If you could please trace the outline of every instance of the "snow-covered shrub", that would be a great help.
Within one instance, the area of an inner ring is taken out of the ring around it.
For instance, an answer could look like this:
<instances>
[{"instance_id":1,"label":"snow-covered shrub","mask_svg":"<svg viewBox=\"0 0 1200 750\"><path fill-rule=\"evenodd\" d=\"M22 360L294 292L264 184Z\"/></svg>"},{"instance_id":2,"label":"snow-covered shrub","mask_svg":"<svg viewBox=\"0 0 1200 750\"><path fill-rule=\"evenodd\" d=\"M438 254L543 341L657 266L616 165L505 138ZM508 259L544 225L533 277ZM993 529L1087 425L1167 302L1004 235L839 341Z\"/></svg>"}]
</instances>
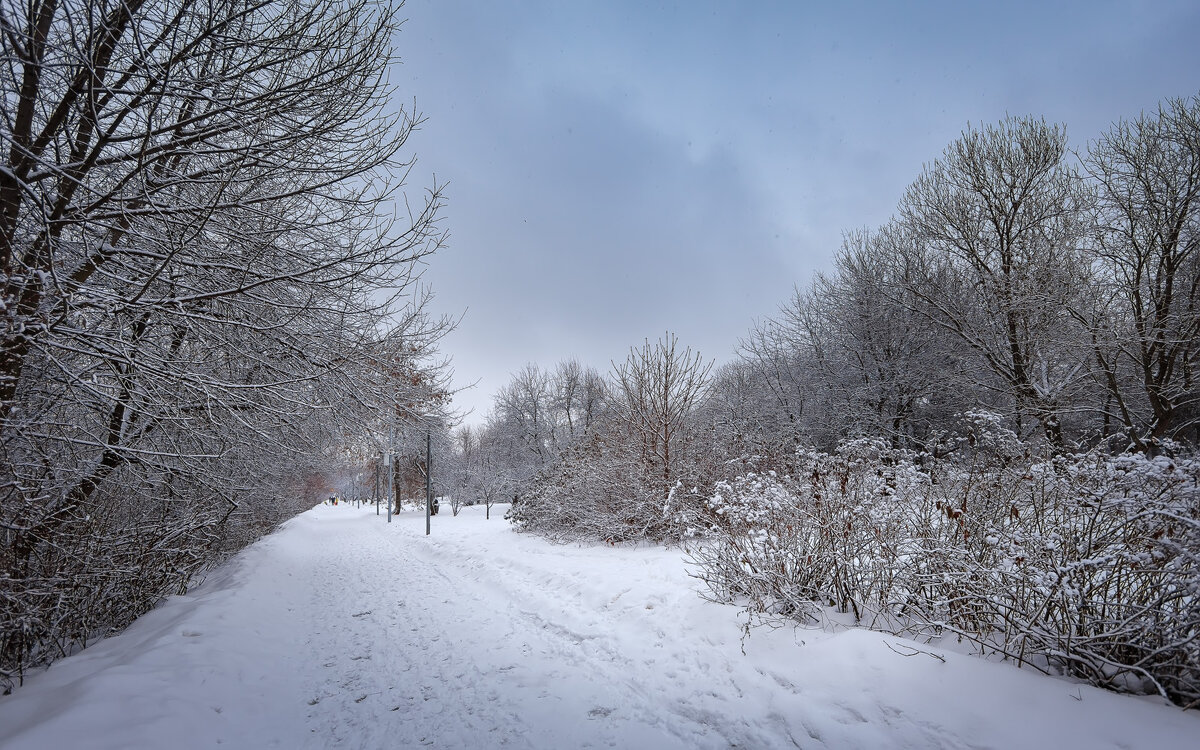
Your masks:
<instances>
[{"instance_id":1,"label":"snow-covered shrub","mask_svg":"<svg viewBox=\"0 0 1200 750\"><path fill-rule=\"evenodd\" d=\"M1186 704L1200 700L1200 505L1200 462L1130 455L1113 457L1092 453L985 471L964 472L955 483L960 505L939 498L933 501L947 519L924 540L931 552L910 574L916 596L908 613L927 627L944 629L976 644L984 652L995 650L1022 663L1030 659L1106 687L1157 692Z\"/></svg>"},{"instance_id":2,"label":"snow-covered shrub","mask_svg":"<svg viewBox=\"0 0 1200 750\"><path fill-rule=\"evenodd\" d=\"M902 552L898 544L904 519L894 498L899 487L926 479L880 441L863 440L846 444L834 455L801 450L796 456L797 476L751 474L718 484L709 501L713 521L707 538L691 551L698 573L718 599L728 601L745 599L753 612L809 616L821 605L831 605L860 619L877 614L890 600L895 581L896 560Z\"/></svg>"},{"instance_id":3,"label":"snow-covered shrub","mask_svg":"<svg viewBox=\"0 0 1200 750\"><path fill-rule=\"evenodd\" d=\"M953 459L916 465L910 458L865 441L848 444L833 455L802 451L797 455L797 475L751 474L718 484L709 501L715 519L706 538L691 551L698 574L717 600L743 603L752 613L804 619L831 605L871 627L929 637L950 635L1021 663L1071 674L1108 688L1157 692L1187 706L1200 701L1200 460L1097 453L1038 459L1007 450L1004 442L981 440Z\"/></svg>"},{"instance_id":4,"label":"snow-covered shrub","mask_svg":"<svg viewBox=\"0 0 1200 750\"><path fill-rule=\"evenodd\" d=\"M718 519L705 539L690 552L698 567L698 577L705 582L719 602L745 602L751 611L802 618L811 615L821 597L822 571L811 563L809 529L796 495L789 483L771 472L763 475L753 473L717 484L708 504Z\"/></svg>"},{"instance_id":5,"label":"snow-covered shrub","mask_svg":"<svg viewBox=\"0 0 1200 750\"><path fill-rule=\"evenodd\" d=\"M536 476L528 489L505 515L518 530L533 532L557 542L591 539L614 543L653 537L661 520L661 497L656 511L654 490L642 481L636 463L622 446L608 443L596 436L571 447L554 463Z\"/></svg>"},{"instance_id":6,"label":"snow-covered shrub","mask_svg":"<svg viewBox=\"0 0 1200 750\"><path fill-rule=\"evenodd\" d=\"M565 450L556 461L537 474L526 491L506 514L517 530L533 532L556 542L596 540L612 544L632 541L677 542L700 526L709 482L695 477L692 471L668 485L653 465L643 461L636 446L622 440L591 435Z\"/></svg>"},{"instance_id":7,"label":"snow-covered shrub","mask_svg":"<svg viewBox=\"0 0 1200 750\"><path fill-rule=\"evenodd\" d=\"M181 593L203 572L318 500L315 495L304 495L303 488L281 481L277 490L242 494L237 504L180 478L152 504L143 493L129 490L133 472L119 471L115 475L120 482L98 492L89 511L65 515L51 545L45 545L22 556L12 546L0 547L0 571L19 570L21 576L0 572L0 692L19 682L28 670L75 651L104 636L120 630L167 596ZM222 466L232 477L245 475L232 461Z\"/></svg>"}]
</instances>

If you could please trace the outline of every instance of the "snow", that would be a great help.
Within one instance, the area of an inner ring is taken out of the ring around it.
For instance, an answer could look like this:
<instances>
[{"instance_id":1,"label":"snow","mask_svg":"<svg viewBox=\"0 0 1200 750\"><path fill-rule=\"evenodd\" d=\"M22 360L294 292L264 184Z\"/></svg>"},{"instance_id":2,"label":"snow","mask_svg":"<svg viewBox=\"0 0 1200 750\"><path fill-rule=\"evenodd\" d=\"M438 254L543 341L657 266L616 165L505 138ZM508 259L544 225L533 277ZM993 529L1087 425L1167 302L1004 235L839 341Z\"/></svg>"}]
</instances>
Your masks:
<instances>
[{"instance_id":1,"label":"snow","mask_svg":"<svg viewBox=\"0 0 1200 750\"><path fill-rule=\"evenodd\" d=\"M757 629L743 642L736 608L701 601L678 549L551 545L533 536L515 534L496 512L486 521L481 507L438 516L427 538L421 513L401 513L390 525L372 509L319 505L245 551L186 596L172 598L119 634L55 664L0 702L0 748L290 748L309 747L568 748L1194 748L1200 745L1200 712L1184 712L1155 699L1123 696L933 647L945 661L911 651L914 643L859 629Z\"/></svg>"}]
</instances>

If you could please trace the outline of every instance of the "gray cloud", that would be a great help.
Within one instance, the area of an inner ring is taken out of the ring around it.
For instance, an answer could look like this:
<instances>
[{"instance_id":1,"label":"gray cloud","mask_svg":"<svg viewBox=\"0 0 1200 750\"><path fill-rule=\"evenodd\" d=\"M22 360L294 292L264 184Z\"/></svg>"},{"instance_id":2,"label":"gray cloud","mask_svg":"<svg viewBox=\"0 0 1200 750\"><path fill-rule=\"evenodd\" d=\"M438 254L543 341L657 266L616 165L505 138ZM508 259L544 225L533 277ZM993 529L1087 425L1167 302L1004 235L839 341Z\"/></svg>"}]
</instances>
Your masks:
<instances>
[{"instance_id":1,"label":"gray cloud","mask_svg":"<svg viewBox=\"0 0 1200 750\"><path fill-rule=\"evenodd\" d=\"M1195 3L1009 3L1002 6L958 2L810 4L683 3L658 5L604 2L499 4L450 0L410 0L404 11L411 18L396 41L405 62L393 78L401 96L415 96L429 123L410 141L421 159L416 173L449 181L451 248L433 261L428 274L443 312L470 311L446 343L461 382L482 379L479 388L458 401L485 410L491 393L522 365L574 356L603 368L633 345L668 328L709 356L726 359L754 317L771 313L792 287L827 266L844 230L885 221L904 188L969 122L992 122L1007 114L1035 113L1066 123L1079 149L1115 119L1156 105L1162 97L1195 94L1200 87L1200 55L1191 37L1200 20Z\"/></svg>"}]
</instances>

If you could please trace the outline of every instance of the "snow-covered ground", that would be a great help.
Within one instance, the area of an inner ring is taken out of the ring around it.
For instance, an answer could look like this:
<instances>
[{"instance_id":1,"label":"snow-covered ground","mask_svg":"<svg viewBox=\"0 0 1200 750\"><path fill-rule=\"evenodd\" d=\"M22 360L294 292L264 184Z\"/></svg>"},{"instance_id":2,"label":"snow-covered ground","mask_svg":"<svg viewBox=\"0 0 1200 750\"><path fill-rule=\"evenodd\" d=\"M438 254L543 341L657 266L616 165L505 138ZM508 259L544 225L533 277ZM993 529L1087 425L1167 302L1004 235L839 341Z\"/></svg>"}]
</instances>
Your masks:
<instances>
[{"instance_id":1,"label":"snow-covered ground","mask_svg":"<svg viewBox=\"0 0 1200 750\"><path fill-rule=\"evenodd\" d=\"M188 595L171 599L125 631L41 672L0 703L0 748L185 748L190 747L513 748L1200 748L1200 712L1184 712L1156 700L1118 695L931 647L946 660L909 652L899 639L859 630L758 629L743 644L736 609L701 601L677 550L558 546L512 532L495 508L489 522L476 507L434 518L434 536L424 537L424 515L404 513L389 525L371 509L318 506L244 552Z\"/></svg>"}]
</instances>

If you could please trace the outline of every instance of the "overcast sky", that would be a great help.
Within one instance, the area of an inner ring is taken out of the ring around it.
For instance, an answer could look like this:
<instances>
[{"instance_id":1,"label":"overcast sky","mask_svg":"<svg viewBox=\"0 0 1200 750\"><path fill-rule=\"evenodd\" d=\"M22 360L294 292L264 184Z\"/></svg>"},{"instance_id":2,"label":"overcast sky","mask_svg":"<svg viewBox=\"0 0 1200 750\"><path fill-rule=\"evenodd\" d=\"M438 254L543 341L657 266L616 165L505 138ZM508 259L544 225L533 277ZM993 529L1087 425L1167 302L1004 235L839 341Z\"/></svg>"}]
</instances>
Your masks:
<instances>
[{"instance_id":1,"label":"overcast sky","mask_svg":"<svg viewBox=\"0 0 1200 750\"><path fill-rule=\"evenodd\" d=\"M753 320L772 314L795 286L828 267L845 230L886 222L904 189L966 126L1029 113L1066 124L1074 148L1082 150L1114 120L1154 108L1162 98L1200 93L1200 3L1194 2L717 2L513 2L410 0L401 12L408 20L395 42L403 63L392 76L398 92L429 119L408 143L419 159L409 188L447 182L449 247L433 258L426 273L440 313L466 315L444 343L460 385L479 382L454 400L481 422L494 392L527 362L549 367L570 356L605 371L632 346L669 330L706 357L726 362Z\"/></svg>"}]
</instances>

